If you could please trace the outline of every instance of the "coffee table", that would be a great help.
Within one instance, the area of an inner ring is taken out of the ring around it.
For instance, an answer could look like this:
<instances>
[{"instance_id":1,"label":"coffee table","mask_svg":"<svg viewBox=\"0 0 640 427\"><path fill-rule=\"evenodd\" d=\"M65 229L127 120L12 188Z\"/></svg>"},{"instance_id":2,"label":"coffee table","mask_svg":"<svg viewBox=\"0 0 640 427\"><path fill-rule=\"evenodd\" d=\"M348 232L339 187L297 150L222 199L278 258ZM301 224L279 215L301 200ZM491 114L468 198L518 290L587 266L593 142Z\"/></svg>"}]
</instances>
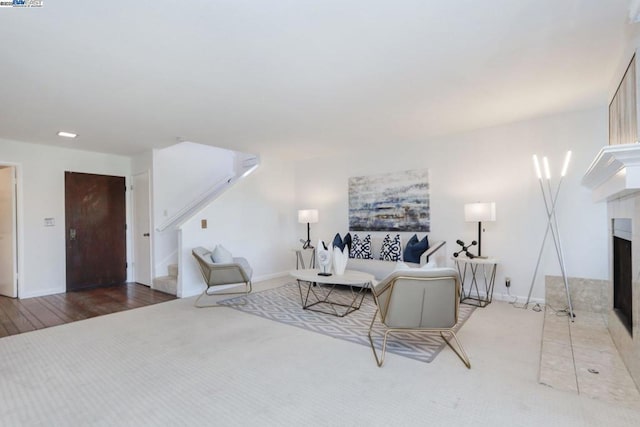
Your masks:
<instances>
[{"instance_id":1,"label":"coffee table","mask_svg":"<svg viewBox=\"0 0 640 427\"><path fill-rule=\"evenodd\" d=\"M367 289L372 285L374 278L372 274L351 270L346 270L343 275L320 276L318 269L291 270L290 275L297 279L303 309L343 317L360 308ZM349 292L337 291L336 286L348 287Z\"/></svg>"}]
</instances>

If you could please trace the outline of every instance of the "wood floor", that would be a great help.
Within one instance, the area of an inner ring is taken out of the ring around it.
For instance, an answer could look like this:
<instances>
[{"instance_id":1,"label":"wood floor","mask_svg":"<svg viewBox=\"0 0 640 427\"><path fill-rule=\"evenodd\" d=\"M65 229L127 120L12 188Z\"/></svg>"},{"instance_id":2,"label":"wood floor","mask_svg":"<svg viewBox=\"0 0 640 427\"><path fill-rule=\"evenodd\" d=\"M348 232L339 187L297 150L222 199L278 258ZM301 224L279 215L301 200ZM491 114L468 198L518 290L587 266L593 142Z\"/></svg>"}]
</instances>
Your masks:
<instances>
[{"instance_id":1,"label":"wood floor","mask_svg":"<svg viewBox=\"0 0 640 427\"><path fill-rule=\"evenodd\" d=\"M146 286L133 283L123 285L85 290L25 299L16 299L4 297L0 297L0 338L8 336L76 321L98 316L173 300L176 296L153 290Z\"/></svg>"}]
</instances>

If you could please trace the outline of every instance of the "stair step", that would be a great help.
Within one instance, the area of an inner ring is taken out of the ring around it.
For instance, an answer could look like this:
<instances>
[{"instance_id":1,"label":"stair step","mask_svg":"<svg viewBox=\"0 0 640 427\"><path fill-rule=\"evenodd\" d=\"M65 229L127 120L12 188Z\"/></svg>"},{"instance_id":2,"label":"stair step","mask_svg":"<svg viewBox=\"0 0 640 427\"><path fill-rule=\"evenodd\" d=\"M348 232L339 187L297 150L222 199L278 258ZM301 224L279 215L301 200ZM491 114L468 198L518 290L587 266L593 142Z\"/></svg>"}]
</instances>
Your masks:
<instances>
[{"instance_id":1,"label":"stair step","mask_svg":"<svg viewBox=\"0 0 640 427\"><path fill-rule=\"evenodd\" d=\"M177 295L177 278L170 276L162 276L153 279L153 289L156 290L173 295Z\"/></svg>"},{"instance_id":2,"label":"stair step","mask_svg":"<svg viewBox=\"0 0 640 427\"><path fill-rule=\"evenodd\" d=\"M168 266L168 276L171 277L177 278L178 274L178 264L171 264L169 265Z\"/></svg>"}]
</instances>

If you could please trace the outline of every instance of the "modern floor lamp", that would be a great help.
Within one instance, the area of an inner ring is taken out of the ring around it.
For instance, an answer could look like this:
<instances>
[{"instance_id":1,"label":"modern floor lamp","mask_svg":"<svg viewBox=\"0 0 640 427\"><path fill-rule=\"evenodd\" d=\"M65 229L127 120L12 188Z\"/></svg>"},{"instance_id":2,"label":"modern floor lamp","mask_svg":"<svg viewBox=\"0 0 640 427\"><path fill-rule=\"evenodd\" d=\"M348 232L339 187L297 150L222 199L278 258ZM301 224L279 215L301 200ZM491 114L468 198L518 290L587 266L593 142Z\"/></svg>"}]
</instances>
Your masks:
<instances>
[{"instance_id":1,"label":"modern floor lamp","mask_svg":"<svg viewBox=\"0 0 640 427\"><path fill-rule=\"evenodd\" d=\"M306 241L300 238L301 243L303 243L303 249L315 249L311 244L310 235L310 223L317 223L319 218L318 210L314 209L310 209L306 210L298 210L298 223L307 223L307 237Z\"/></svg>"},{"instance_id":2,"label":"modern floor lamp","mask_svg":"<svg viewBox=\"0 0 640 427\"><path fill-rule=\"evenodd\" d=\"M551 183L551 176L549 164L547 157L543 158L544 173L547 185L546 190L543 181L543 177L537 155L533 155L534 167L540 186L547 216L547 225L538 257L526 303L522 308L527 308L529 303L546 241L549 231L551 232L558 260L563 278L570 318L573 323L574 317L565 262L560 236L556 214L556 204L563 179L567 171L571 156L571 151L567 151L559 181L554 194Z\"/></svg>"},{"instance_id":3,"label":"modern floor lamp","mask_svg":"<svg viewBox=\"0 0 640 427\"><path fill-rule=\"evenodd\" d=\"M465 222L478 222L478 257L481 257L481 244L482 226L482 222L491 221L496 221L496 215L495 202L484 202L480 203L475 203L465 204Z\"/></svg>"}]
</instances>

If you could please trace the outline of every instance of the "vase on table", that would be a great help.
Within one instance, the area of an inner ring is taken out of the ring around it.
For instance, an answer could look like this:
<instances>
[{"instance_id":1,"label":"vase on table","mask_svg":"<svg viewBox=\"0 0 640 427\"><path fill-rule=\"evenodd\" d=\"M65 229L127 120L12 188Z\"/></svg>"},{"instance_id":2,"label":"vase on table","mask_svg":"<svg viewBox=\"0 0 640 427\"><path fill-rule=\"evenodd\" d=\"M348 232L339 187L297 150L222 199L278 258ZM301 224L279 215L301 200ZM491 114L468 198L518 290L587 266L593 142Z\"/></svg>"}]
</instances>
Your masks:
<instances>
[{"instance_id":1,"label":"vase on table","mask_svg":"<svg viewBox=\"0 0 640 427\"><path fill-rule=\"evenodd\" d=\"M346 245L343 250L338 247L333 247L333 268L336 275L343 275L345 271L348 262L349 254L349 250Z\"/></svg>"}]
</instances>

